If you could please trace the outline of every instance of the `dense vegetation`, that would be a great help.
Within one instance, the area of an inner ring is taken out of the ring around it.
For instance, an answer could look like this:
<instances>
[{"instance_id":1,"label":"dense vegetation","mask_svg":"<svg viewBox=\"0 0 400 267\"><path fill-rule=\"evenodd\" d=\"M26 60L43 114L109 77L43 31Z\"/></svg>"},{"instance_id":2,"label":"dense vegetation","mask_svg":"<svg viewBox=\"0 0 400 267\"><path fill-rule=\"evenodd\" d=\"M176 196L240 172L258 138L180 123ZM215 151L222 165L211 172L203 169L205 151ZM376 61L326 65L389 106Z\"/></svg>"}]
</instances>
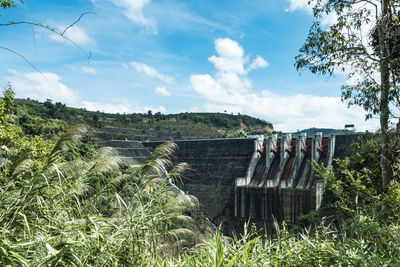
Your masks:
<instances>
[{"instance_id":1,"label":"dense vegetation","mask_svg":"<svg viewBox=\"0 0 400 267\"><path fill-rule=\"evenodd\" d=\"M297 70L307 69L316 74L331 76L339 71L347 76L347 82L341 86L341 97L349 105L357 105L365 110L367 119L375 115L379 116L381 145L380 156L381 180L382 191L387 191L389 185L395 177L392 167L394 162L390 160L391 119L399 119L395 116L400 106L399 96L400 58L399 48L400 26L400 0L351 0L347 1L329 0L312 0L307 2L314 17L314 21L308 33L305 43L300 49L295 63ZM327 25L320 20L325 16L332 16L336 19Z\"/></svg>"},{"instance_id":2,"label":"dense vegetation","mask_svg":"<svg viewBox=\"0 0 400 267\"><path fill-rule=\"evenodd\" d=\"M324 128L318 128L312 127L314 128L310 128L306 129L293 133L295 135L299 135L306 132L307 136L312 136L320 132L325 136L328 136L333 134L336 135L351 135L357 133L355 132L350 130L342 129Z\"/></svg>"},{"instance_id":3,"label":"dense vegetation","mask_svg":"<svg viewBox=\"0 0 400 267\"><path fill-rule=\"evenodd\" d=\"M169 158L174 149L174 144L166 144L158 148L144 165L136 169L111 156L108 148L98 149L93 153L84 155L79 149L82 145L82 138L87 130L86 126L77 126L69 129L54 142L37 135L25 135L20 127L15 124L15 116L13 112L13 92L6 89L4 96L0 101L0 197L2 204L0 208L0 234L2 238L0 245L0 265L27 266L49 265L54 266L73 265L77 266L128 265L138 266L148 263L156 262L159 256L174 254L178 248L190 248L212 232L210 224L203 215L196 199L190 196L179 194L179 191L167 188L169 178L177 177L186 165L179 164L171 168ZM165 169L170 170L167 177Z\"/></svg>"},{"instance_id":4,"label":"dense vegetation","mask_svg":"<svg viewBox=\"0 0 400 267\"><path fill-rule=\"evenodd\" d=\"M158 112L154 114L150 111L144 114L137 113L129 114L112 114L100 112L95 112L68 107L60 102L52 103L51 99L43 103L33 100L18 99L15 101L17 122L22 128L25 134L40 135L49 138L73 125L81 123L91 126L95 132L101 133L111 129L126 129L144 131L140 136L122 135L118 138L139 139L144 140L149 137L147 132L151 131L156 133L158 139L170 139L171 133L175 133L172 139L187 138L206 138L229 137L243 137L249 134L262 134L269 135L273 131L273 127L271 123L245 115L238 115L219 113L189 113L171 114L165 115Z\"/></svg>"},{"instance_id":5,"label":"dense vegetation","mask_svg":"<svg viewBox=\"0 0 400 267\"><path fill-rule=\"evenodd\" d=\"M194 197L183 194L169 186L168 178L178 179L180 173L186 166L182 164L172 167L169 159L174 149L174 143L168 143L154 151L151 158L142 166L134 168L111 156L108 149L98 149L85 138L86 126L75 126L62 133L68 123L59 119L49 118L32 122L29 128L42 127L38 132L27 132L28 126L16 123L24 116L16 115L15 108L22 110L22 105L15 105L12 90L5 90L4 97L0 99L0 208L0 261L2 265L21 266L49 265L54 266L234 266L334 266L392 266L400 263L400 185L394 180L386 194L381 194L378 156L380 152L378 138L374 135L367 136L353 147L354 153L350 158L338 161L335 171L317 167L320 178L326 181L325 203L321 209L302 218L297 225L275 225L276 233L271 236L258 235L250 226L243 235L231 238L222 236L213 227L204 215L198 202ZM393 142L391 152L394 163L393 168L397 176L400 165L396 159L400 150L397 133L392 133ZM45 127L46 123L53 124L49 129ZM39 115L26 110L33 117Z\"/></svg>"}]
</instances>

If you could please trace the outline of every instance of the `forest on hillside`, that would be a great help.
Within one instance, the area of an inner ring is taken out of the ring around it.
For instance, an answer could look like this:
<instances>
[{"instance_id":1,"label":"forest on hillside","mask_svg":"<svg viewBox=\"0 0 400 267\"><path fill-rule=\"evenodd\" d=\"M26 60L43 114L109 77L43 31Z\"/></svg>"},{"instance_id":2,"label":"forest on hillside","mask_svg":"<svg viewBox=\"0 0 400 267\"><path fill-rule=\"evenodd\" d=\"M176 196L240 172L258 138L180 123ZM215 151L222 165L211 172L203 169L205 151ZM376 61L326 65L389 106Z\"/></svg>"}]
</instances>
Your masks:
<instances>
[{"instance_id":1,"label":"forest on hillside","mask_svg":"<svg viewBox=\"0 0 400 267\"><path fill-rule=\"evenodd\" d=\"M158 139L163 140L163 131L172 132L176 132L178 137L185 138L208 138L231 137L244 137L248 135L259 134L269 135L274 132L273 125L269 122L246 115L236 114L237 115L222 113L194 113L162 114L158 112L154 114L149 110L147 113L117 114L90 111L83 109L68 107L64 104L59 102L54 103L49 99L43 103L35 100L25 99L15 99L15 109L16 121L21 127L25 134L38 135L42 135L47 138L51 138L58 132L66 130L68 127L82 123L92 127L92 131L102 133L106 128L119 129L127 129L149 131L157 131L161 133ZM127 136L120 136L119 139L134 139Z\"/></svg>"}]
</instances>

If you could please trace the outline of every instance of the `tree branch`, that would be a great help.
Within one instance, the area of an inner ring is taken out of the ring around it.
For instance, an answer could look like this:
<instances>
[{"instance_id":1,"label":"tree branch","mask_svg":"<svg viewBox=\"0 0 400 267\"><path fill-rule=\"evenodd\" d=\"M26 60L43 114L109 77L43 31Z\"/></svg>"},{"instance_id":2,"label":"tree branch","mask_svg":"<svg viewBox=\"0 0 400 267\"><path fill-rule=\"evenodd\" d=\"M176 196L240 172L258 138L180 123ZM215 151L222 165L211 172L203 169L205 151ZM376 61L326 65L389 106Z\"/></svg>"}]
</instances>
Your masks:
<instances>
[{"instance_id":1,"label":"tree branch","mask_svg":"<svg viewBox=\"0 0 400 267\"><path fill-rule=\"evenodd\" d=\"M26 21L21 21L15 22L17 21L10 21L9 23L1 24L0 22L0 26L8 26L24 24L36 26L50 31L60 36L70 42L78 49L82 52L83 55L89 59L91 58L91 53L89 52L88 54L75 42L69 38L65 36L65 32L72 27L78 22L79 22L84 15L91 14L95 14L97 13L89 12L85 12L80 15L78 19L68 26L61 32L57 32L54 28L50 28L50 26L46 25L41 24L43 23L37 23Z\"/></svg>"},{"instance_id":2,"label":"tree branch","mask_svg":"<svg viewBox=\"0 0 400 267\"><path fill-rule=\"evenodd\" d=\"M84 12L86 13L82 13L76 21L75 21L64 29L64 30L61 34L61 36L64 36L65 32L70 28L72 27L81 20L82 17L88 14L98 15L96 14L98 13L90 12Z\"/></svg>"},{"instance_id":3,"label":"tree branch","mask_svg":"<svg viewBox=\"0 0 400 267\"><path fill-rule=\"evenodd\" d=\"M2 49L10 52L18 56L24 60L26 62L34 69L40 73L43 74L38 68L34 65L25 57L21 54L13 50L3 46L0 46L0 49Z\"/></svg>"},{"instance_id":4,"label":"tree branch","mask_svg":"<svg viewBox=\"0 0 400 267\"><path fill-rule=\"evenodd\" d=\"M9 48L2 46L0 46L0 49L2 49L12 53L23 59L26 62L35 70L40 73L46 82L46 83L48 87L48 81L46 77L42 71L40 70L32 63L25 57L21 54Z\"/></svg>"}]
</instances>

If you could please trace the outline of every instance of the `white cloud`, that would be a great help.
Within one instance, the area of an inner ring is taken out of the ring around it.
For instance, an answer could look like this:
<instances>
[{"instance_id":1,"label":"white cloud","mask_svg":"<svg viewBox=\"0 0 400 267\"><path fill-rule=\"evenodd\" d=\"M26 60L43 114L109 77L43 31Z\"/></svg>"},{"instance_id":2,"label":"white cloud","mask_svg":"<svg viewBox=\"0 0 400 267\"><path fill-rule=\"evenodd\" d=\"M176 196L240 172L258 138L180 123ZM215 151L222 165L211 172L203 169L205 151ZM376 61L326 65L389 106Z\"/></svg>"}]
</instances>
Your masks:
<instances>
[{"instance_id":1,"label":"white cloud","mask_svg":"<svg viewBox=\"0 0 400 267\"><path fill-rule=\"evenodd\" d=\"M81 68L81 72L83 73L87 73L92 75L96 75L96 69L92 68L93 67L82 66Z\"/></svg>"},{"instance_id":2,"label":"white cloud","mask_svg":"<svg viewBox=\"0 0 400 267\"><path fill-rule=\"evenodd\" d=\"M208 101L202 108L209 112L221 112L225 111L236 113L248 114L265 119L273 123L275 129L286 131L294 131L311 127L332 128L343 128L344 124L355 123L357 130L377 130L379 123L377 119L365 121L365 113L360 107L353 107L348 110L346 104L342 103L339 97L323 97L311 95L298 94L289 96L281 96L268 91L264 91L260 94L236 95L230 98L232 103L235 99L238 104L227 103L227 101Z\"/></svg>"},{"instance_id":3,"label":"white cloud","mask_svg":"<svg viewBox=\"0 0 400 267\"><path fill-rule=\"evenodd\" d=\"M308 5L308 1L310 0L289 0L290 4L290 6L284 11L288 12L292 12L298 10L304 10L310 13L312 13L312 9L310 5Z\"/></svg>"},{"instance_id":4,"label":"white cloud","mask_svg":"<svg viewBox=\"0 0 400 267\"><path fill-rule=\"evenodd\" d=\"M165 87L157 87L155 90L156 93L162 96L169 96L171 95L169 91L167 91Z\"/></svg>"},{"instance_id":5,"label":"white cloud","mask_svg":"<svg viewBox=\"0 0 400 267\"><path fill-rule=\"evenodd\" d=\"M246 76L248 72L254 69L266 67L268 64L261 56L257 56L247 69L245 65L249 62L249 57L244 55L244 50L237 42L228 38L219 38L215 40L215 48L219 56L214 55L208 58L209 61L214 64L217 71L214 78L209 75L192 75L191 82L192 80L192 85L195 84L199 85L202 83L208 84L215 89L209 93L215 97L223 97L228 100L231 99L231 95L238 92L243 93L248 93L251 88L251 82ZM201 85L196 87L200 90Z\"/></svg>"},{"instance_id":6,"label":"white cloud","mask_svg":"<svg viewBox=\"0 0 400 267\"><path fill-rule=\"evenodd\" d=\"M256 60L255 58L249 67L248 70L249 71L259 68L264 68L268 66L268 62L265 61L262 57L258 56L257 55Z\"/></svg>"},{"instance_id":7,"label":"white cloud","mask_svg":"<svg viewBox=\"0 0 400 267\"><path fill-rule=\"evenodd\" d=\"M247 85L243 88L233 88L228 85L221 82L220 79L211 77L208 73L203 75L191 75L191 84L194 90L203 97L207 100L212 102L224 104L234 105L238 105L242 106L246 105L246 100L241 96L250 93ZM240 85L246 82L240 81Z\"/></svg>"},{"instance_id":8,"label":"white cloud","mask_svg":"<svg viewBox=\"0 0 400 267\"><path fill-rule=\"evenodd\" d=\"M78 45L82 45L93 44L96 42L91 38L89 36L83 28L76 25L74 25L74 26L68 29L65 33L65 37L66 37L71 40ZM59 42L65 42L69 43L69 41L61 36L53 33L52 32L49 36L51 40L53 40ZM63 31L67 26L63 25L58 27L59 31Z\"/></svg>"},{"instance_id":9,"label":"white cloud","mask_svg":"<svg viewBox=\"0 0 400 267\"><path fill-rule=\"evenodd\" d=\"M216 41L216 49L221 59L234 58L237 66L233 68L211 61L214 65L217 71L215 75L205 74L199 74L191 75L191 86L198 94L206 100L206 104L197 110L216 111L221 112L225 111L237 113L238 112L263 118L273 123L277 130L290 131L312 127L343 128L344 124L351 123L355 123L359 130L371 129L375 129L377 125L377 121L370 120L366 124L364 121L365 113L360 107L354 107L348 110L346 104L342 103L338 97L323 97L311 95L298 94L290 96L281 96L275 93L265 90L260 93L253 91L251 83L247 76L247 71L243 72L245 63L243 50L232 49L232 44L236 44L241 48L237 42L225 42L230 50L227 52L219 46L217 50L217 43L222 44ZM248 72L257 67L267 67L266 61L257 57L248 68ZM240 67L240 62L243 62Z\"/></svg>"},{"instance_id":10,"label":"white cloud","mask_svg":"<svg viewBox=\"0 0 400 267\"><path fill-rule=\"evenodd\" d=\"M157 70L143 63L133 61L129 63L131 64L130 65L135 68L137 72L142 73L150 77L159 79L160 80L167 83L172 83L174 80L174 78L170 76L159 73Z\"/></svg>"},{"instance_id":11,"label":"white cloud","mask_svg":"<svg viewBox=\"0 0 400 267\"><path fill-rule=\"evenodd\" d=\"M249 56L244 56L244 51L237 41L232 40L228 38L219 38L215 40L215 48L219 56L214 55L208 58L209 61L214 64L219 73L235 73L239 75L245 75L250 71L259 68L264 68L268 66L267 61L260 56L257 56L248 67L249 68L245 69L245 64L247 64L249 60Z\"/></svg>"},{"instance_id":12,"label":"white cloud","mask_svg":"<svg viewBox=\"0 0 400 267\"><path fill-rule=\"evenodd\" d=\"M215 40L215 48L219 55L219 57L213 55L207 59L212 62L219 71L229 72L233 72L244 75L245 71L243 66L246 60L243 56L244 52L241 46L237 42L232 40L228 38L220 38Z\"/></svg>"},{"instance_id":13,"label":"white cloud","mask_svg":"<svg viewBox=\"0 0 400 267\"><path fill-rule=\"evenodd\" d=\"M146 28L149 32L150 33L157 34L157 26L155 22L153 20L145 18L144 14L143 13L143 8L151 2L151 0L110 0L111 2L117 6L121 7L124 11L124 15L131 20L136 23L140 25L146 26Z\"/></svg>"},{"instance_id":14,"label":"white cloud","mask_svg":"<svg viewBox=\"0 0 400 267\"><path fill-rule=\"evenodd\" d=\"M310 6L308 3L309 0L289 0L290 4L288 8L284 10L287 12L293 12L298 10L302 10L306 12L311 15L313 14L313 4L312 2ZM333 24L337 22L338 17L336 13L333 12L329 14L323 14L321 20L321 24L325 26L328 26Z\"/></svg>"},{"instance_id":15,"label":"white cloud","mask_svg":"<svg viewBox=\"0 0 400 267\"><path fill-rule=\"evenodd\" d=\"M325 13L322 17L321 25L325 26L329 26L334 24L337 23L338 18L339 16L335 13L334 12L326 15Z\"/></svg>"},{"instance_id":16,"label":"white cloud","mask_svg":"<svg viewBox=\"0 0 400 267\"><path fill-rule=\"evenodd\" d=\"M51 99L56 102L61 102L65 103L70 106L75 106L79 105L80 100L80 96L79 92L66 86L66 85L61 82L61 77L54 73L48 72L38 73L40 72L31 72L23 73L13 70L8 71L13 75L6 77L10 82L12 86L16 93L16 96L22 98L30 98L35 99L41 101L46 101L46 99Z\"/></svg>"},{"instance_id":17,"label":"white cloud","mask_svg":"<svg viewBox=\"0 0 400 267\"><path fill-rule=\"evenodd\" d=\"M43 102L50 98L54 102L61 102L73 107L84 108L93 111L101 111L113 113L144 113L151 109L154 112L166 112L166 108L162 106L157 107L145 106L132 102L125 98L114 98L108 103L104 103L86 100L82 100L80 93L76 90L69 87L61 82L61 77L54 73L48 72L41 73L37 72L30 72L24 73L9 69L10 76L4 76L4 80L10 81L12 87L18 98L31 98Z\"/></svg>"}]
</instances>

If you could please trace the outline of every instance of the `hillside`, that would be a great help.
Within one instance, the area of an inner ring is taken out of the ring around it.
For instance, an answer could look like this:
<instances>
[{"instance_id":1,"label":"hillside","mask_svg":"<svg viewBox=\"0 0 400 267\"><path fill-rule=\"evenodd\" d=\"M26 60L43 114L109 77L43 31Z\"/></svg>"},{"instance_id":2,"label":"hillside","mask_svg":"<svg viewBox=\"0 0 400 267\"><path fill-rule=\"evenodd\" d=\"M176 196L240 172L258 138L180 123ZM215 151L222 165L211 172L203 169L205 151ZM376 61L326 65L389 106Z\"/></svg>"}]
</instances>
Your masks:
<instances>
[{"instance_id":1,"label":"hillside","mask_svg":"<svg viewBox=\"0 0 400 267\"><path fill-rule=\"evenodd\" d=\"M26 99L15 99L17 121L26 134L36 135L40 134L45 137L49 138L61 132L69 126L82 123L91 126L98 137L102 139L122 139L145 140L170 140L204 138L243 137L250 134L259 134L270 135L273 131L273 125L264 120L240 114L236 115L221 113L188 113L170 114L166 115L158 112L154 114L150 111L144 114L139 113L125 114L113 114L101 112L96 112L80 109L68 107L64 104L58 102L53 104L50 99L43 103L34 100Z\"/></svg>"},{"instance_id":2,"label":"hillside","mask_svg":"<svg viewBox=\"0 0 400 267\"><path fill-rule=\"evenodd\" d=\"M299 135L302 133L306 133L308 137L314 135L319 132L322 132L323 135L326 136L334 134L335 135L342 135L355 134L356 132L349 130L342 129L324 128L308 128L294 133L292 134Z\"/></svg>"}]
</instances>

